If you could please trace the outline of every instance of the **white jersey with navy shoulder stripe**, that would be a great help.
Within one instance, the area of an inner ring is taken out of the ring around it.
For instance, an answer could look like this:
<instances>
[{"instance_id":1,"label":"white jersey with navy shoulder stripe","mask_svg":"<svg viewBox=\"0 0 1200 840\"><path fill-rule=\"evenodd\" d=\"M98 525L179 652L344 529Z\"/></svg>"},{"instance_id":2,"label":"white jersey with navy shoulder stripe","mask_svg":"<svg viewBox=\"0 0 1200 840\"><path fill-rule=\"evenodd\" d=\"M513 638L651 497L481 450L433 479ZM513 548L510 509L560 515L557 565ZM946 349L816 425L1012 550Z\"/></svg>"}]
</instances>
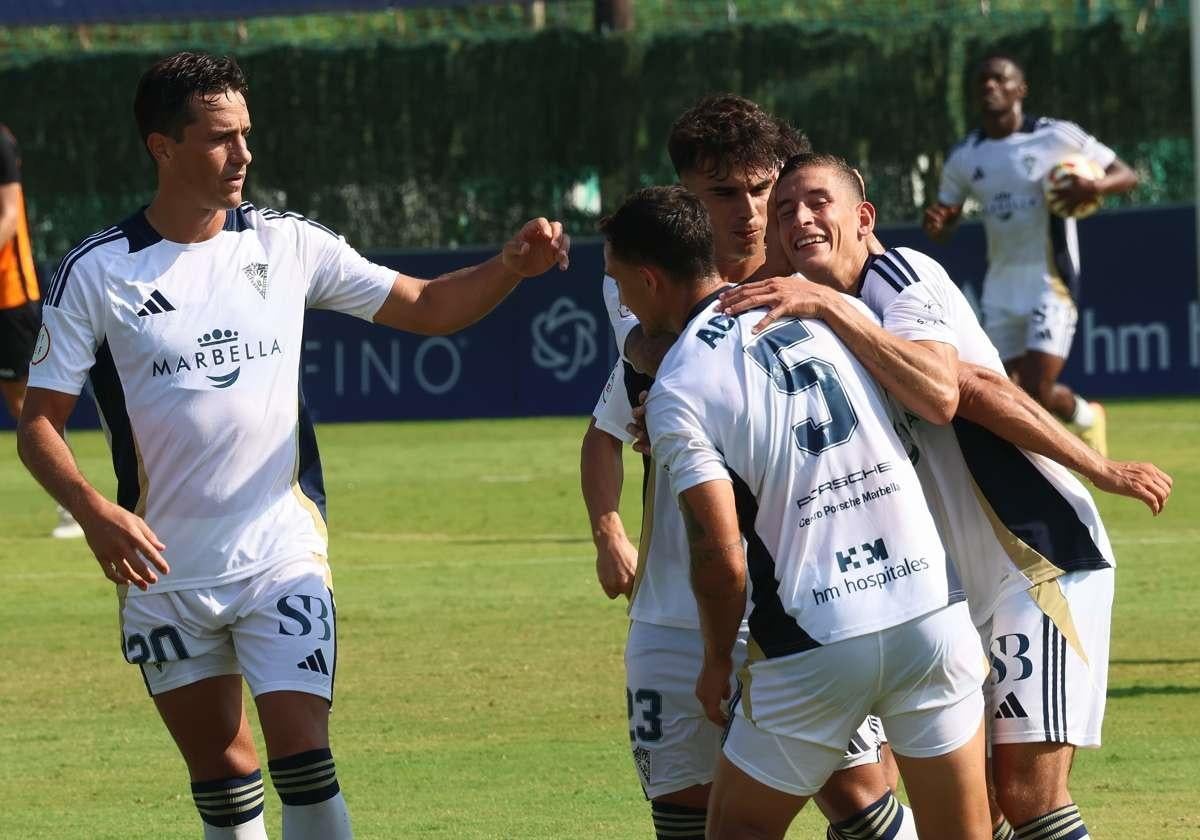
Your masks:
<instances>
[{"instance_id":1,"label":"white jersey with navy shoulder stripe","mask_svg":"<svg viewBox=\"0 0 1200 840\"><path fill-rule=\"evenodd\" d=\"M28 385L77 395L89 380L112 451L119 505L141 515L163 543L170 570L149 592L216 586L249 576L274 564L327 551L323 484L315 437L299 384L305 308L328 308L370 320L395 282L395 271L370 263L338 236L301 216L243 205L226 213L225 228L210 240L186 245L163 240L140 213L87 239L64 258L45 297L42 327Z\"/></svg>"},{"instance_id":2,"label":"white jersey with navy shoulder stripe","mask_svg":"<svg viewBox=\"0 0 1200 840\"><path fill-rule=\"evenodd\" d=\"M1113 564L1113 551L1093 500L1076 478L1059 464L1011 444L978 425L960 418L940 427L897 408L897 415L913 439L915 464L950 558L956 565L967 594L974 623L983 625L1003 598L1070 571L1104 568ZM955 346L959 359L1004 374L1003 364L966 300L939 263L926 255L908 248L896 248L869 259L860 290L861 298L889 332L907 340L940 342Z\"/></svg>"},{"instance_id":3,"label":"white jersey with navy shoulder stripe","mask_svg":"<svg viewBox=\"0 0 1200 840\"><path fill-rule=\"evenodd\" d=\"M1049 171L1070 154L1081 154L1105 169L1116 159L1116 153L1072 122L1027 116L1018 130L1005 138L990 139L978 128L953 148L944 165L938 195L939 203L960 207L969 196L980 204L987 239L989 276L1006 276L1005 269L1019 268L1041 272L1048 282L1061 282L1063 289L1077 295L1079 257L1075 221L1051 214L1044 198L1043 181ZM1004 290L985 282L984 299L990 301L989 295L1004 297Z\"/></svg>"},{"instance_id":4,"label":"white jersey with navy shoulder stripe","mask_svg":"<svg viewBox=\"0 0 1200 840\"><path fill-rule=\"evenodd\" d=\"M663 363L649 397L647 421L654 455L670 476L674 495L713 480L733 483L746 550L751 595L750 634L766 657L783 656L899 624L962 599L916 475L891 422L880 388L826 325L818 321L784 319L756 336L750 331L763 314L754 310L733 318L716 312L716 293L701 302Z\"/></svg>"}]
</instances>

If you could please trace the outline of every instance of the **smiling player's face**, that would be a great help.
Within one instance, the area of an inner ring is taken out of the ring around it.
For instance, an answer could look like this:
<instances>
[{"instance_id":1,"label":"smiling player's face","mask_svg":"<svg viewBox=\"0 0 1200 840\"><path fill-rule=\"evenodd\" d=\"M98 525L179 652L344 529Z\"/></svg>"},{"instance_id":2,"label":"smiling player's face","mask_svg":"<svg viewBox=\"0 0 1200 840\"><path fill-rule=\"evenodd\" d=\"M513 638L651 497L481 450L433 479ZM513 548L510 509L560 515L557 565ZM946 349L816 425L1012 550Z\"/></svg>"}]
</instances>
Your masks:
<instances>
[{"instance_id":1,"label":"smiling player's face","mask_svg":"<svg viewBox=\"0 0 1200 840\"><path fill-rule=\"evenodd\" d=\"M242 93L227 92L207 99L194 99L190 105L193 120L184 128L180 142L163 135L165 158L160 158L164 184L180 192L194 205L205 210L222 210L237 207L242 201L242 192L247 170L252 158L247 142L250 126L247 104Z\"/></svg>"},{"instance_id":2,"label":"smiling player's face","mask_svg":"<svg viewBox=\"0 0 1200 840\"><path fill-rule=\"evenodd\" d=\"M867 254L867 241L873 225L873 214L867 212L868 204L862 201L838 171L829 166L810 166L790 173L781 179L776 189L776 209L782 248L792 268L810 280L847 291L857 282L857 275Z\"/></svg>"}]
</instances>

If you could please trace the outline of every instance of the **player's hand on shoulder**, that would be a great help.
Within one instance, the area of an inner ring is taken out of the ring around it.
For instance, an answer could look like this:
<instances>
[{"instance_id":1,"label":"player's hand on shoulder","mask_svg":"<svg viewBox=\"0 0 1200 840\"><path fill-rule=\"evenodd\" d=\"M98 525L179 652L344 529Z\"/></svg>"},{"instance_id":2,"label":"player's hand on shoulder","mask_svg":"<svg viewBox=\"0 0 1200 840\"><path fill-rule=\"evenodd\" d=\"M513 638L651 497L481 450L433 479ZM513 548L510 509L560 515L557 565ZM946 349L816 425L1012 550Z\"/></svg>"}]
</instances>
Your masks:
<instances>
[{"instance_id":1,"label":"player's hand on shoulder","mask_svg":"<svg viewBox=\"0 0 1200 840\"><path fill-rule=\"evenodd\" d=\"M89 545L106 577L114 583L133 585L145 590L158 580L158 574L168 574L170 569L161 552L166 547L155 535L146 522L136 515L104 499L95 507L77 517Z\"/></svg>"},{"instance_id":2,"label":"player's hand on shoulder","mask_svg":"<svg viewBox=\"0 0 1200 840\"><path fill-rule=\"evenodd\" d=\"M636 570L638 550L623 532L618 535L614 535L597 546L596 570L599 583L608 598L613 599L620 595L631 597Z\"/></svg>"},{"instance_id":3,"label":"player's hand on shoulder","mask_svg":"<svg viewBox=\"0 0 1200 840\"><path fill-rule=\"evenodd\" d=\"M833 290L798 276L785 276L744 283L722 293L720 300L721 311L728 315L734 316L755 308L767 308L767 312L753 328L753 333L759 333L781 317L820 318L828 311L832 296L838 295Z\"/></svg>"},{"instance_id":4,"label":"player's hand on shoulder","mask_svg":"<svg viewBox=\"0 0 1200 840\"><path fill-rule=\"evenodd\" d=\"M561 222L538 218L527 222L515 236L503 247L501 257L506 268L523 277L538 276L556 265L564 271L569 265L570 238L563 229Z\"/></svg>"},{"instance_id":5,"label":"player's hand on shoulder","mask_svg":"<svg viewBox=\"0 0 1200 840\"><path fill-rule=\"evenodd\" d=\"M1091 478L1097 489L1113 494L1122 495L1142 501L1156 516L1163 510L1172 490L1173 484L1172 478L1152 463L1112 461L1106 459L1103 469Z\"/></svg>"},{"instance_id":6,"label":"player's hand on shoulder","mask_svg":"<svg viewBox=\"0 0 1200 840\"><path fill-rule=\"evenodd\" d=\"M696 683L695 694L704 709L706 717L715 724L723 727L728 723L727 707L724 701L730 698L730 680L733 669L732 659L729 655L719 659L714 659L706 655Z\"/></svg>"}]
</instances>

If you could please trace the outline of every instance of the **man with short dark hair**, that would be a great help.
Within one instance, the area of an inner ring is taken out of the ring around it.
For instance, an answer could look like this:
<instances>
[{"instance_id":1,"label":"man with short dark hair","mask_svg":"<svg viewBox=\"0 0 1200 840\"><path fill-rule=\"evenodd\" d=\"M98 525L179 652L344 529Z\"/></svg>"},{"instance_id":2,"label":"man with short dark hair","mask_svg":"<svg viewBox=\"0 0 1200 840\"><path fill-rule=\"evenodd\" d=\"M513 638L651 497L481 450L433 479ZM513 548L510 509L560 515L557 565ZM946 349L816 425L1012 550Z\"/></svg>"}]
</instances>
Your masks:
<instances>
[{"instance_id":1,"label":"man with short dark hair","mask_svg":"<svg viewBox=\"0 0 1200 840\"><path fill-rule=\"evenodd\" d=\"M1076 430L1085 441L1102 454L1107 455L1106 420L1103 405L1083 399L1058 380L1069 352L1076 326L1080 268L1074 213L1077 207L1110 194L1129 192L1138 184L1137 176L1113 151L1069 121L1029 116L1022 107L1029 90L1023 69L1010 55L992 54L979 64L974 81L983 123L952 149L943 168L937 203L925 210L924 229L937 242L948 239L960 218L968 196L979 202L988 243L988 269L982 295L983 325L1010 375L1048 410ZM1061 207L1053 211L1047 205L1042 184L1049 172L1069 155L1082 155L1105 172L1096 180L1077 173L1066 176L1055 194Z\"/></svg>"},{"instance_id":2,"label":"man with short dark hair","mask_svg":"<svg viewBox=\"0 0 1200 840\"><path fill-rule=\"evenodd\" d=\"M1113 462L1083 445L1006 377L998 355L962 294L934 259L906 247L871 256L863 243L874 223L874 210L846 161L829 155L801 155L787 162L776 193L782 245L794 270L803 276L752 283L726 293L722 304L729 315L768 306L755 331L769 330L779 317L822 318L900 405L895 424L912 442L912 456L944 542L962 578L975 625L994 665L985 690L994 787L999 807L993 814L995 838L1038 840L1050 835L1083 839L1088 833L1068 790L1068 778L1075 747L1098 747L1105 704L1110 619L1114 583L1112 546L1088 491L1060 464L1079 470L1101 489L1139 498L1158 514L1171 491L1171 479L1151 464ZM847 295L862 301L880 321L866 317Z\"/></svg>"},{"instance_id":3,"label":"man with short dark hair","mask_svg":"<svg viewBox=\"0 0 1200 840\"><path fill-rule=\"evenodd\" d=\"M631 624L625 651L631 750L660 837L684 839L703 835L709 789L718 753L720 729L706 719L692 689L703 656L695 598L686 583L687 545L681 517L662 466L646 460L642 543L636 547L629 541L617 508L623 479L621 446L634 440L626 429L639 396L654 380L637 372L622 354L599 398L581 448L581 483L597 550L597 572L606 595L629 595ZM768 201L780 164L810 146L802 133L747 99L730 93L705 97L675 120L667 145L681 183L693 190L710 214L717 272L735 282L777 271L768 254L779 252ZM816 799L831 823L829 837L906 840L914 829L909 811L892 795L896 773L876 718L868 718L848 742L843 764ZM619 305L615 281L605 277L605 294L619 348L653 370L675 337L646 336L631 313Z\"/></svg>"},{"instance_id":4,"label":"man with short dark hair","mask_svg":"<svg viewBox=\"0 0 1200 840\"><path fill-rule=\"evenodd\" d=\"M257 208L241 199L250 158L246 80L234 59L181 52L157 62L141 79L134 104L138 127L157 172L157 191L149 206L81 243L63 259L46 295L45 315L18 435L19 454L33 475L78 519L104 574L118 586L125 659L138 665L158 710L186 761L206 840L263 839L263 779L242 702L243 675L258 705L273 784L281 798L284 840L345 840L352 833L329 745L328 725L337 650L336 617L327 552L323 482L315 435L300 385L303 319L306 308L332 309L400 329L429 334L451 333L482 317L524 278L567 263L568 239L557 222L533 219L489 261L428 282L370 263L330 230L297 214ZM100 495L79 471L61 434L84 380L90 381L111 445L118 485L116 504Z\"/></svg>"},{"instance_id":5,"label":"man with short dark hair","mask_svg":"<svg viewBox=\"0 0 1200 840\"><path fill-rule=\"evenodd\" d=\"M681 187L642 189L602 223L607 271L619 283L621 299L651 332L678 334L647 400L646 420L656 461L662 463L687 525L691 572L703 639L703 663L695 691L710 721L728 723L720 702L729 696L734 647L750 593L748 661L742 672L709 803L709 838L782 837L795 815L844 760L843 745L868 713L879 714L889 731L922 834L982 840L989 835L982 749L981 649L967 634L969 619L919 486L875 384L824 324L790 319L755 337L747 320L722 316L715 310L720 293L729 287L716 271L705 205ZM854 499L834 500L833 488L853 487Z\"/></svg>"}]
</instances>

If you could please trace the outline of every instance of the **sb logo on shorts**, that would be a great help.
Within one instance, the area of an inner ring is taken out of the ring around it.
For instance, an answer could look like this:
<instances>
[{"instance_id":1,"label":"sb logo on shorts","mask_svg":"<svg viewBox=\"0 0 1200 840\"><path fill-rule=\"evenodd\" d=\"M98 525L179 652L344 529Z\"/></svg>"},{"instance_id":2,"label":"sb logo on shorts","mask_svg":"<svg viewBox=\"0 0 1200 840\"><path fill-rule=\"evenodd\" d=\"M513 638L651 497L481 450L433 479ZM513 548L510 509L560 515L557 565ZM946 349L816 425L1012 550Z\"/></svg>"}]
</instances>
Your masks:
<instances>
[{"instance_id":1,"label":"sb logo on shorts","mask_svg":"<svg viewBox=\"0 0 1200 840\"><path fill-rule=\"evenodd\" d=\"M285 621L280 621L278 627L279 634L287 636L306 636L314 631L314 622L318 623L321 633L319 641L328 641L332 635L332 628L329 619L331 612L330 607L322 597L307 595L287 595L277 601L277 609L289 622L285 625Z\"/></svg>"}]
</instances>

